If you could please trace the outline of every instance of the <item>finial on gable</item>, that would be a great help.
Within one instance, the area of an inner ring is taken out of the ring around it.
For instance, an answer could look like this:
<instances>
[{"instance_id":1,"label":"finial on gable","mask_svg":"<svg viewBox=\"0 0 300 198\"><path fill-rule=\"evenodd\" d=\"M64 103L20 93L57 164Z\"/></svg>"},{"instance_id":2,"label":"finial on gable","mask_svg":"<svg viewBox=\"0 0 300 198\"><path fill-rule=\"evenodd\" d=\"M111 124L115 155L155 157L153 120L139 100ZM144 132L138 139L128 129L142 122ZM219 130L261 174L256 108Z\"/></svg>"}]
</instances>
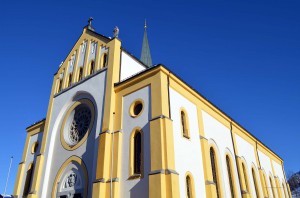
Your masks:
<instances>
[{"instance_id":1,"label":"finial on gable","mask_svg":"<svg viewBox=\"0 0 300 198\"><path fill-rule=\"evenodd\" d=\"M96 31L95 30L92 26L93 17L90 17L88 21L88 25L84 27L92 31Z\"/></svg>"}]
</instances>

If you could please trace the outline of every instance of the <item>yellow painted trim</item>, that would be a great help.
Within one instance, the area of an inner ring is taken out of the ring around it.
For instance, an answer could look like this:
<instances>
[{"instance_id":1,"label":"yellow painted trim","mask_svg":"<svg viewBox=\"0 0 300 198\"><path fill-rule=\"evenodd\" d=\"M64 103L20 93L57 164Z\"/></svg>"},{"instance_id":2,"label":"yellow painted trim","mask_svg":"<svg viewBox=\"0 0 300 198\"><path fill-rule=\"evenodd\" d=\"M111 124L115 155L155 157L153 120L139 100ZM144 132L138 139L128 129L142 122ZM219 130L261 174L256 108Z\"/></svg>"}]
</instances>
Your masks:
<instances>
[{"instance_id":1,"label":"yellow painted trim","mask_svg":"<svg viewBox=\"0 0 300 198\"><path fill-rule=\"evenodd\" d=\"M30 162L28 165L26 173L26 175L23 188L23 197L25 197L29 195L31 191L30 192L30 188L33 182L34 168L33 162ZM28 174L29 171L31 171L30 173L30 177Z\"/></svg>"},{"instance_id":2,"label":"yellow painted trim","mask_svg":"<svg viewBox=\"0 0 300 198\"><path fill-rule=\"evenodd\" d=\"M214 185L219 189L218 190L216 189L216 193L218 194L219 192L219 197L222 198L224 197L224 190L222 184L221 163L220 158L219 151L215 143L210 143L209 146L209 151L210 161L211 163L211 159L210 150L213 149L215 157L214 156L215 162L214 160L215 166L217 184ZM212 169L212 164L211 167Z\"/></svg>"},{"instance_id":3,"label":"yellow painted trim","mask_svg":"<svg viewBox=\"0 0 300 198\"><path fill-rule=\"evenodd\" d=\"M93 103L88 99L82 99L77 101L68 109L68 110L65 115L63 120L60 132L60 140L63 147L64 148L67 150L74 150L78 148L85 142L89 135L93 127L95 116L95 109ZM72 146L68 144L65 140L64 136L65 130L65 126L68 119L72 111L77 107L82 104L87 105L91 111L91 121L88 129L85 135L84 136L76 145Z\"/></svg>"},{"instance_id":4,"label":"yellow painted trim","mask_svg":"<svg viewBox=\"0 0 300 198\"><path fill-rule=\"evenodd\" d=\"M187 112L185 108L183 107L181 107L179 111L180 119L181 132L183 137L189 139L190 139L190 135L189 122L189 117ZM185 123L183 123L185 127L185 129L183 128L182 121L182 112L184 116L183 122Z\"/></svg>"},{"instance_id":5,"label":"yellow painted trim","mask_svg":"<svg viewBox=\"0 0 300 198\"><path fill-rule=\"evenodd\" d=\"M237 179L234 174L236 170L235 167L234 159L233 158L231 154L228 150L226 150L225 159L226 164L226 168L228 168L227 166L227 162L226 160L228 159L226 159L228 156L230 164L231 176L233 184L233 187L234 195L230 196L236 198L238 194L239 193L237 187L238 186ZM229 178L228 171L227 169L226 173L228 176ZM228 183L230 182L228 181L227 181Z\"/></svg>"},{"instance_id":6,"label":"yellow painted trim","mask_svg":"<svg viewBox=\"0 0 300 198\"><path fill-rule=\"evenodd\" d=\"M274 184L272 175L269 175L270 189L271 187L272 196L275 198L277 197L274 189Z\"/></svg>"},{"instance_id":7,"label":"yellow painted trim","mask_svg":"<svg viewBox=\"0 0 300 198\"><path fill-rule=\"evenodd\" d=\"M34 166L33 175L33 179L31 185L30 193L28 197L31 198L36 198L38 193L38 190L36 189L40 189L40 184L41 184L40 180L40 176L42 171L42 167L41 166L37 166L37 164L40 165L38 164L43 164L44 160L44 159L43 155L38 155L36 159L35 165Z\"/></svg>"},{"instance_id":8,"label":"yellow painted trim","mask_svg":"<svg viewBox=\"0 0 300 198\"><path fill-rule=\"evenodd\" d=\"M253 179L254 189L256 193L257 198L260 198L261 196L261 189L259 188L260 186L258 181L257 170L255 166L254 165L253 163L251 169L251 174Z\"/></svg>"},{"instance_id":9,"label":"yellow painted trim","mask_svg":"<svg viewBox=\"0 0 300 198\"><path fill-rule=\"evenodd\" d=\"M130 144L129 153L130 157L129 164L129 174L130 174L128 178L131 179L140 179L144 177L144 136L143 132L140 127L135 127L132 131L130 137ZM134 138L137 133L140 133L141 135L141 174L135 174L134 171Z\"/></svg>"},{"instance_id":10,"label":"yellow painted trim","mask_svg":"<svg viewBox=\"0 0 300 198\"><path fill-rule=\"evenodd\" d=\"M133 102L132 103L130 106L129 111L129 115L134 118L137 118L138 117L143 113L145 104L144 105L144 101L141 99L139 98L137 99ZM142 104L142 109L136 116L134 112L134 107L139 104Z\"/></svg>"},{"instance_id":11,"label":"yellow painted trim","mask_svg":"<svg viewBox=\"0 0 300 198\"><path fill-rule=\"evenodd\" d=\"M190 179L190 187L189 187L191 191L191 196L188 198L195 198L196 196L195 190L194 179L191 173L192 172L187 171L189 172L186 172L185 177L185 191L186 197L188 197L187 192L187 187L186 178L189 177Z\"/></svg>"},{"instance_id":12,"label":"yellow painted trim","mask_svg":"<svg viewBox=\"0 0 300 198\"><path fill-rule=\"evenodd\" d=\"M105 52L101 55L100 62L100 68L102 69L106 67L107 67L109 58L109 56L107 52ZM104 59L105 57L106 55L106 60ZM104 62L105 61L107 62Z\"/></svg>"},{"instance_id":13,"label":"yellow painted trim","mask_svg":"<svg viewBox=\"0 0 300 198\"><path fill-rule=\"evenodd\" d=\"M71 162L77 162L82 169L85 179L84 190L83 197L87 197L88 185L88 174L86 166L83 160L77 156L72 156L66 160L62 165L57 173L57 174L54 181L52 191L52 198L54 198L56 197L57 187L56 183L57 184L59 180L62 175L63 172Z\"/></svg>"},{"instance_id":14,"label":"yellow painted trim","mask_svg":"<svg viewBox=\"0 0 300 198\"><path fill-rule=\"evenodd\" d=\"M14 197L16 197L20 195L20 193L22 181L23 178L25 173L24 174L25 168L25 163L23 162L18 165L18 170L15 182L15 184L13 192Z\"/></svg>"},{"instance_id":15,"label":"yellow painted trim","mask_svg":"<svg viewBox=\"0 0 300 198\"><path fill-rule=\"evenodd\" d=\"M33 154L37 152L39 144L37 140L36 142L33 143L31 147L31 154Z\"/></svg>"}]
</instances>

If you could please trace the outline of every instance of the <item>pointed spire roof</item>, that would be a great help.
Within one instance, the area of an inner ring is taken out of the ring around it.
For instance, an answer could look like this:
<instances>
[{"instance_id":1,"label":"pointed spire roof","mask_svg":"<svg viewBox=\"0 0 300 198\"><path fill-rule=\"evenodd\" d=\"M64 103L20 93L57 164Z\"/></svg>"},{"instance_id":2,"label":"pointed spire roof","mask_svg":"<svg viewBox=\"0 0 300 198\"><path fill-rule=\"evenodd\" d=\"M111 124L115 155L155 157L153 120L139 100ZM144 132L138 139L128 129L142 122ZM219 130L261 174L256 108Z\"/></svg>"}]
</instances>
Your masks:
<instances>
[{"instance_id":1,"label":"pointed spire roof","mask_svg":"<svg viewBox=\"0 0 300 198\"><path fill-rule=\"evenodd\" d=\"M147 28L146 19L145 21L144 30L144 34L142 47L141 56L140 60L146 65L150 67L152 66L152 60L151 56L150 49L147 36Z\"/></svg>"}]
</instances>

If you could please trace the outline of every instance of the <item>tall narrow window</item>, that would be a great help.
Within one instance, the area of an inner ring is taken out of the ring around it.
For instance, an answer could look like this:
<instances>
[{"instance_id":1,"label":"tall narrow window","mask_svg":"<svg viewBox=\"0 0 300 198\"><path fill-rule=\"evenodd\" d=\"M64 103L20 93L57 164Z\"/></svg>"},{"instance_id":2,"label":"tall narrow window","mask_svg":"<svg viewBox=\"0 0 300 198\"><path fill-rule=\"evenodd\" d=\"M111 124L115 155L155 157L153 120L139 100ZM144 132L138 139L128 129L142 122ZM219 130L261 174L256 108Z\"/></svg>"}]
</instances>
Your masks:
<instances>
[{"instance_id":1,"label":"tall narrow window","mask_svg":"<svg viewBox=\"0 0 300 198\"><path fill-rule=\"evenodd\" d=\"M228 175L230 188L231 193L231 197L233 198L235 197L234 190L233 177L231 168L231 164L230 159L228 155L226 155L226 157L227 171Z\"/></svg>"},{"instance_id":2,"label":"tall narrow window","mask_svg":"<svg viewBox=\"0 0 300 198\"><path fill-rule=\"evenodd\" d=\"M62 78L58 80L58 91L56 92L60 92L62 88Z\"/></svg>"},{"instance_id":3,"label":"tall narrow window","mask_svg":"<svg viewBox=\"0 0 300 198\"><path fill-rule=\"evenodd\" d=\"M141 157L142 152L141 143L142 139L141 141L141 132L136 132L135 136L134 137L134 174L141 174L142 156Z\"/></svg>"},{"instance_id":4,"label":"tall narrow window","mask_svg":"<svg viewBox=\"0 0 300 198\"><path fill-rule=\"evenodd\" d=\"M83 74L83 69L84 68L80 67L78 77L78 81L82 80Z\"/></svg>"},{"instance_id":5,"label":"tall narrow window","mask_svg":"<svg viewBox=\"0 0 300 198\"><path fill-rule=\"evenodd\" d=\"M217 198L219 197L219 191L218 176L217 170L216 168L215 153L214 149L211 146L210 151L211 166L212 168L213 182L215 183L216 189Z\"/></svg>"},{"instance_id":6,"label":"tall narrow window","mask_svg":"<svg viewBox=\"0 0 300 198\"><path fill-rule=\"evenodd\" d=\"M94 72L95 66L95 62L93 61L91 61L90 68L90 74L93 74Z\"/></svg>"},{"instance_id":7,"label":"tall narrow window","mask_svg":"<svg viewBox=\"0 0 300 198\"><path fill-rule=\"evenodd\" d=\"M255 188L256 197L259 198L260 198L258 187L257 183L256 176L254 168L252 168L252 175Z\"/></svg>"},{"instance_id":8,"label":"tall narrow window","mask_svg":"<svg viewBox=\"0 0 300 198\"><path fill-rule=\"evenodd\" d=\"M103 58L102 62L102 66L101 64L102 68L103 68L107 66L107 63L108 59L107 61L108 57L106 53L105 53L102 58Z\"/></svg>"},{"instance_id":9,"label":"tall narrow window","mask_svg":"<svg viewBox=\"0 0 300 198\"><path fill-rule=\"evenodd\" d=\"M242 169L244 177L244 179L246 187L247 192L250 192L249 187L247 175L246 169L244 163L242 163Z\"/></svg>"},{"instance_id":10,"label":"tall narrow window","mask_svg":"<svg viewBox=\"0 0 300 198\"><path fill-rule=\"evenodd\" d=\"M70 73L68 77L68 86L69 88L72 84L72 73Z\"/></svg>"},{"instance_id":11,"label":"tall narrow window","mask_svg":"<svg viewBox=\"0 0 300 198\"><path fill-rule=\"evenodd\" d=\"M28 170L27 170L25 183L23 193L23 197L27 197L27 196L29 193L32 180L33 172L33 167L34 169L32 162L29 166Z\"/></svg>"},{"instance_id":12,"label":"tall narrow window","mask_svg":"<svg viewBox=\"0 0 300 198\"><path fill-rule=\"evenodd\" d=\"M184 137L189 138L188 124L187 119L186 113L182 110L181 111L181 123L182 133Z\"/></svg>"},{"instance_id":13,"label":"tall narrow window","mask_svg":"<svg viewBox=\"0 0 300 198\"><path fill-rule=\"evenodd\" d=\"M191 179L189 175L187 175L186 178L186 190L187 198L192 198L193 197L192 194L192 189L193 191L192 186L192 184Z\"/></svg>"},{"instance_id":14,"label":"tall narrow window","mask_svg":"<svg viewBox=\"0 0 300 198\"><path fill-rule=\"evenodd\" d=\"M275 198L275 194L273 184L272 179L273 178L269 177L270 183L270 187L272 190L271 189L273 197Z\"/></svg>"}]
</instances>

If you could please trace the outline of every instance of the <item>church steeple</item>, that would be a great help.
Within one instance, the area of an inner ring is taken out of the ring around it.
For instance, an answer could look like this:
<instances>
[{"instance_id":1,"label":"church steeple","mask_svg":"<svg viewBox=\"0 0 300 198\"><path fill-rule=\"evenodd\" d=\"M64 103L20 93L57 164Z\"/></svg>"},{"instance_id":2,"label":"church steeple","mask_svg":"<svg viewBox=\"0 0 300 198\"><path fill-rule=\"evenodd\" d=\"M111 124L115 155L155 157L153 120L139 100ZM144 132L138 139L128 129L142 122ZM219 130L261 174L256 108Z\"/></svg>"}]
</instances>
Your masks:
<instances>
[{"instance_id":1,"label":"church steeple","mask_svg":"<svg viewBox=\"0 0 300 198\"><path fill-rule=\"evenodd\" d=\"M142 47L141 56L140 60L146 65L150 67L152 66L152 60L151 56L150 49L147 36L147 24L145 19L144 31L143 42Z\"/></svg>"}]
</instances>

